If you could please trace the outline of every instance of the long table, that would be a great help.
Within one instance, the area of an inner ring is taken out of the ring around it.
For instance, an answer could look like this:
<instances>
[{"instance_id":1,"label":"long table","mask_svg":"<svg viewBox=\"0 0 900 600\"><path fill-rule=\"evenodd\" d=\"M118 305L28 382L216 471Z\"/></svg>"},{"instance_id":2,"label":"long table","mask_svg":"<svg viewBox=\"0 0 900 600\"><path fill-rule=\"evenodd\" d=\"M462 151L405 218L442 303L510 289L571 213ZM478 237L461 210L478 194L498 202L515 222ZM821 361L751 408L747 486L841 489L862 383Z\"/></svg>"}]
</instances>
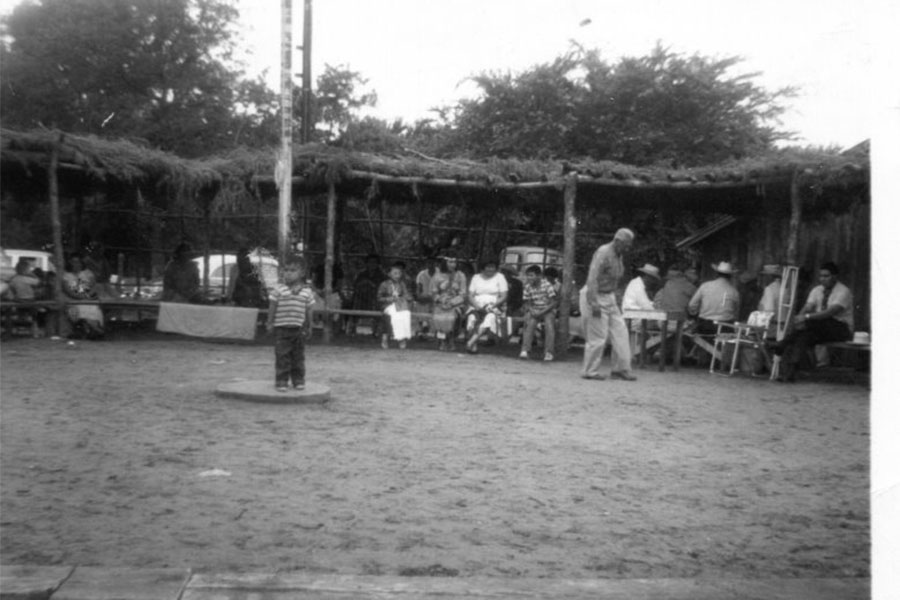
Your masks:
<instances>
[{"instance_id":1,"label":"long table","mask_svg":"<svg viewBox=\"0 0 900 600\"><path fill-rule=\"evenodd\" d=\"M641 324L639 357L638 366L645 367L648 341L648 322L653 321L659 322L660 330L660 336L657 340L653 340L653 345L660 344L664 350L665 341L669 336L668 328L670 320L675 322L675 354L673 362L673 370L678 371L680 366L682 346L683 323L687 318L686 312L680 311L643 310L623 310L623 316L631 332L633 320L639 320ZM661 372L665 372L665 352L662 351L657 369Z\"/></svg>"}]
</instances>

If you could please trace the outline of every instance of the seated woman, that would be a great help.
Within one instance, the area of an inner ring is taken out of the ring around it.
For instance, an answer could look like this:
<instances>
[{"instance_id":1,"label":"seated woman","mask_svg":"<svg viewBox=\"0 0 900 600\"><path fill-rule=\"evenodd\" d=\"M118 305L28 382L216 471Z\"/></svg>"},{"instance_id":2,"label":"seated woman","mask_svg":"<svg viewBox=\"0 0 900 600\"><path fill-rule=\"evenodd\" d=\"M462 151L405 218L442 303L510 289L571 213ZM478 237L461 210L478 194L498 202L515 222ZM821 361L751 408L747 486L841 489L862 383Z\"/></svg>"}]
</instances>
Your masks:
<instances>
[{"instance_id":1,"label":"seated woman","mask_svg":"<svg viewBox=\"0 0 900 600\"><path fill-rule=\"evenodd\" d=\"M455 351L455 339L458 333L460 321L466 302L466 275L458 270L458 263L456 257L446 257L440 263L438 272L431 278L431 290L430 294L433 300L433 327L439 340L439 350Z\"/></svg>"},{"instance_id":2,"label":"seated woman","mask_svg":"<svg viewBox=\"0 0 900 600\"><path fill-rule=\"evenodd\" d=\"M200 289L200 281L199 268L190 258L191 247L188 243L182 242L176 246L172 258L165 267L163 279L163 290L161 300L165 302L198 303L202 302L202 295Z\"/></svg>"},{"instance_id":3,"label":"seated woman","mask_svg":"<svg viewBox=\"0 0 900 600\"><path fill-rule=\"evenodd\" d=\"M499 336L501 320L505 314L508 286L506 278L498 272L498 263L492 259L482 263L480 272L474 275L469 286L468 295L469 309L467 313L466 333L467 337L466 349L470 353L476 353L478 340L485 332L494 336Z\"/></svg>"},{"instance_id":4,"label":"seated woman","mask_svg":"<svg viewBox=\"0 0 900 600\"><path fill-rule=\"evenodd\" d=\"M69 301L67 312L69 319L76 330L81 329L90 340L104 336L103 314L98 304L79 304L76 300L97 299L94 289L96 278L92 271L85 267L82 258L79 254L71 254L66 262L62 283L63 294Z\"/></svg>"}]
</instances>

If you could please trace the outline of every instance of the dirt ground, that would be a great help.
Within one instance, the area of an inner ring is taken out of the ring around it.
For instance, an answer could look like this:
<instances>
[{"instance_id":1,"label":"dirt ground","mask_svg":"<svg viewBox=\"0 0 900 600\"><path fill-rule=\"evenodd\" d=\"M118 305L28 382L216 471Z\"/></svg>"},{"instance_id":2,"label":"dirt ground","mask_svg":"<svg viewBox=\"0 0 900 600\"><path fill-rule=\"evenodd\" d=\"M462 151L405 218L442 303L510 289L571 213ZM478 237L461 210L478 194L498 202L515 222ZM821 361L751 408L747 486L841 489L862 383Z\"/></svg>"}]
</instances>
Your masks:
<instances>
[{"instance_id":1,"label":"dirt ground","mask_svg":"<svg viewBox=\"0 0 900 600\"><path fill-rule=\"evenodd\" d=\"M354 574L419 574L579 578L630 577L866 577L869 572L869 391L861 385L810 383L786 385L755 379L711 375L698 367L663 373L640 369L638 382L580 380L578 352L552 364L518 361L512 348L489 349L476 357L438 352L430 344L383 351L370 340L327 347L314 343L308 354L308 380L331 386L333 400L325 406L269 405L219 399L212 393L217 384L236 379L272 379L272 348L263 344L209 343L157 334L75 344L15 338L2 344L0 499L0 563L130 566L189 566L201 571L292 570Z\"/></svg>"}]
</instances>

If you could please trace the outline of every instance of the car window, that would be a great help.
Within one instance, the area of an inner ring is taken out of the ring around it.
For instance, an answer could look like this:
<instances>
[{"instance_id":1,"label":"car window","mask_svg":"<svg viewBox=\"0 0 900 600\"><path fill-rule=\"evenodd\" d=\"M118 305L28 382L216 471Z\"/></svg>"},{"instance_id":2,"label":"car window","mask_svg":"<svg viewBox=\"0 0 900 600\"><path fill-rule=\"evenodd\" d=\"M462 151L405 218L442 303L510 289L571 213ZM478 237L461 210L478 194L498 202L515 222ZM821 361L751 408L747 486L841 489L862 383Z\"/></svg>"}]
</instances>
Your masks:
<instances>
[{"instance_id":1,"label":"car window","mask_svg":"<svg viewBox=\"0 0 900 600\"><path fill-rule=\"evenodd\" d=\"M520 261L520 257L518 253L510 252L506 252L501 262L505 264L509 264L514 265L518 264Z\"/></svg>"}]
</instances>

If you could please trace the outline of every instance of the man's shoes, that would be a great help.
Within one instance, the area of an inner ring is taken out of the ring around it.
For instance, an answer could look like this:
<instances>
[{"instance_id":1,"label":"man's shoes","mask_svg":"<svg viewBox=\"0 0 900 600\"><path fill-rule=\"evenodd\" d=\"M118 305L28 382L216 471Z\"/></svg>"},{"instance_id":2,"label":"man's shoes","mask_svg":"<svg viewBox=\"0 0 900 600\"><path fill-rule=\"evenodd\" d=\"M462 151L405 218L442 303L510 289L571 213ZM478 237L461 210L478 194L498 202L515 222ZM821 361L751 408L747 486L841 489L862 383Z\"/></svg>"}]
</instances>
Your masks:
<instances>
[{"instance_id":1,"label":"man's shoes","mask_svg":"<svg viewBox=\"0 0 900 600\"><path fill-rule=\"evenodd\" d=\"M276 391L283 393L287 392L288 388L286 384L277 384L276 387Z\"/></svg>"},{"instance_id":2,"label":"man's shoes","mask_svg":"<svg viewBox=\"0 0 900 600\"><path fill-rule=\"evenodd\" d=\"M602 381L606 379L605 376L598 374L593 375L583 374L581 377L584 379Z\"/></svg>"},{"instance_id":3,"label":"man's shoes","mask_svg":"<svg viewBox=\"0 0 900 600\"><path fill-rule=\"evenodd\" d=\"M551 352L547 352L546 354L545 352L544 359L543 357L544 362L551 362L554 360L554 356Z\"/></svg>"},{"instance_id":4,"label":"man's shoes","mask_svg":"<svg viewBox=\"0 0 900 600\"><path fill-rule=\"evenodd\" d=\"M529 357L528 352L524 350L522 350L519 355L519 358L522 359L527 360Z\"/></svg>"},{"instance_id":5,"label":"man's shoes","mask_svg":"<svg viewBox=\"0 0 900 600\"><path fill-rule=\"evenodd\" d=\"M627 381L636 381L637 377L628 371L613 371L609 374L611 379L617 379Z\"/></svg>"},{"instance_id":6,"label":"man's shoes","mask_svg":"<svg viewBox=\"0 0 900 600\"><path fill-rule=\"evenodd\" d=\"M296 390L304 390L305 388L305 383L306 382L302 381L294 384L293 387Z\"/></svg>"}]
</instances>

